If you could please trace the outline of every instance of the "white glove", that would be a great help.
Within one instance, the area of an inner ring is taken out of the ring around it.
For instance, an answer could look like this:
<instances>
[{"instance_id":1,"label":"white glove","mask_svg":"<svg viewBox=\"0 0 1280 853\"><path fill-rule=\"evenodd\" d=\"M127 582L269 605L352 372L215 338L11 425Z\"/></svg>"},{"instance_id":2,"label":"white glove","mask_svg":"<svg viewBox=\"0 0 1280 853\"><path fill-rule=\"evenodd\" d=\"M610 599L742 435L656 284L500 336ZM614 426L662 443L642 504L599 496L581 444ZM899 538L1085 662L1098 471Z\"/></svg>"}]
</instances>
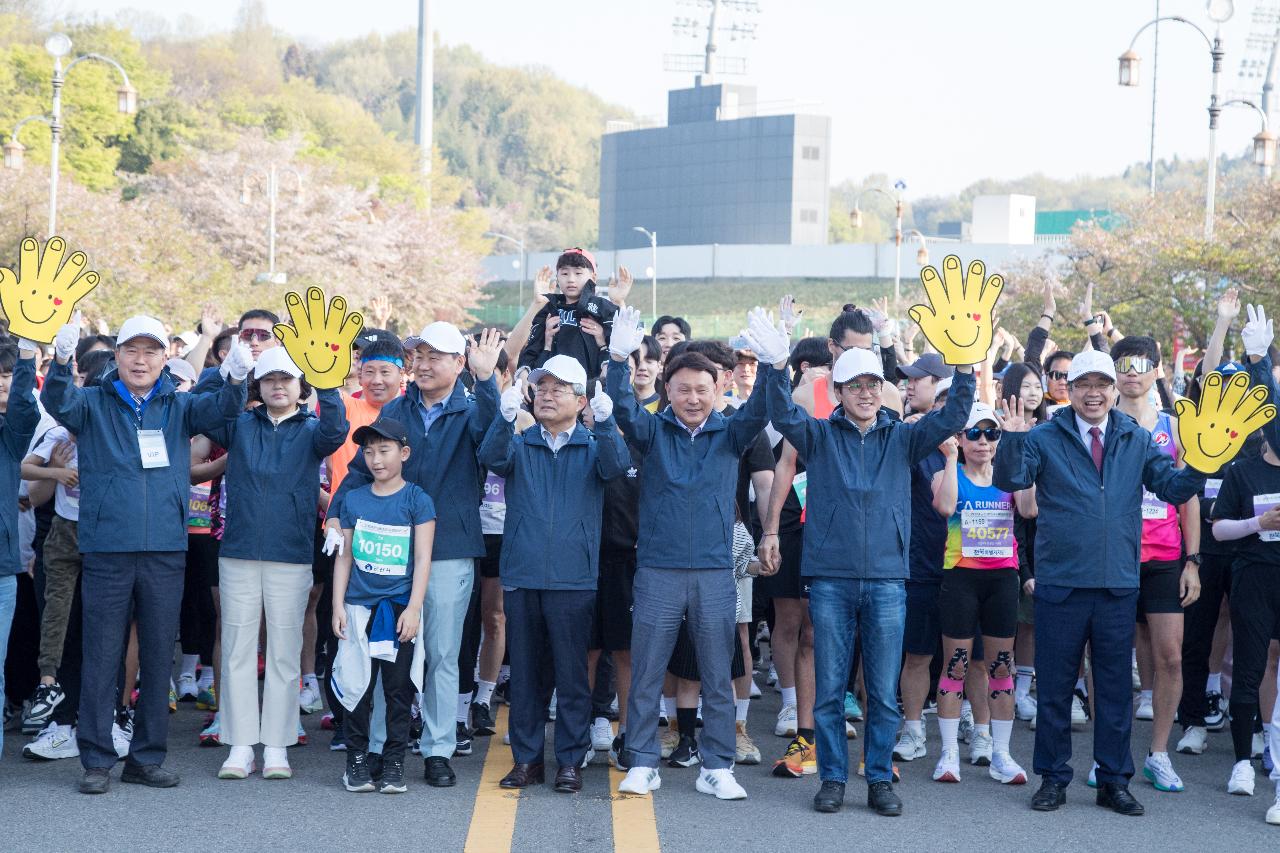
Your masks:
<instances>
[{"instance_id":1,"label":"white glove","mask_svg":"<svg viewBox=\"0 0 1280 853\"><path fill-rule=\"evenodd\" d=\"M345 538L341 531L330 526L326 526L325 531L325 539L322 548L322 553L327 556L332 556L342 554L345 546Z\"/></svg>"},{"instance_id":2,"label":"white glove","mask_svg":"<svg viewBox=\"0 0 1280 853\"><path fill-rule=\"evenodd\" d=\"M770 316L761 307L757 307L748 314L748 328L742 333L747 339L753 352L765 363L774 364L786 360L789 355L789 336L780 328L774 325Z\"/></svg>"},{"instance_id":3,"label":"white glove","mask_svg":"<svg viewBox=\"0 0 1280 853\"><path fill-rule=\"evenodd\" d=\"M57 359L65 361L73 356L80 337L80 326L77 317L71 322L60 327L54 339L55 355Z\"/></svg>"},{"instance_id":4,"label":"white glove","mask_svg":"<svg viewBox=\"0 0 1280 853\"><path fill-rule=\"evenodd\" d=\"M507 422L514 423L521 408L525 395L526 380L522 377L501 393L500 402L500 413Z\"/></svg>"},{"instance_id":5,"label":"white glove","mask_svg":"<svg viewBox=\"0 0 1280 853\"><path fill-rule=\"evenodd\" d=\"M39 348L39 344L27 338L18 338L18 346L20 353L31 354L38 352Z\"/></svg>"},{"instance_id":6,"label":"white glove","mask_svg":"<svg viewBox=\"0 0 1280 853\"><path fill-rule=\"evenodd\" d=\"M609 419L612 415L613 411L613 401L605 392L603 388L603 383L597 381L597 387L595 395L591 398L590 404L596 423Z\"/></svg>"},{"instance_id":7,"label":"white glove","mask_svg":"<svg viewBox=\"0 0 1280 853\"><path fill-rule=\"evenodd\" d=\"M795 309L795 296L788 294L782 297L779 304L779 314L783 327L788 335L792 334L802 317L803 311Z\"/></svg>"},{"instance_id":8,"label":"white glove","mask_svg":"<svg viewBox=\"0 0 1280 853\"><path fill-rule=\"evenodd\" d=\"M253 356L248 346L236 340L232 346L221 366L220 371L224 379L228 379L236 381L245 381L253 364Z\"/></svg>"},{"instance_id":9,"label":"white glove","mask_svg":"<svg viewBox=\"0 0 1280 853\"><path fill-rule=\"evenodd\" d=\"M1242 331L1243 344L1247 355L1262 357L1267 355L1268 349L1274 339L1273 321L1267 319L1264 308L1260 305L1246 305L1248 320Z\"/></svg>"},{"instance_id":10,"label":"white glove","mask_svg":"<svg viewBox=\"0 0 1280 853\"><path fill-rule=\"evenodd\" d=\"M623 359L627 358L640 347L643 340L644 333L640 323L640 311L636 308L628 306L619 309L614 318L608 345L610 353Z\"/></svg>"}]
</instances>

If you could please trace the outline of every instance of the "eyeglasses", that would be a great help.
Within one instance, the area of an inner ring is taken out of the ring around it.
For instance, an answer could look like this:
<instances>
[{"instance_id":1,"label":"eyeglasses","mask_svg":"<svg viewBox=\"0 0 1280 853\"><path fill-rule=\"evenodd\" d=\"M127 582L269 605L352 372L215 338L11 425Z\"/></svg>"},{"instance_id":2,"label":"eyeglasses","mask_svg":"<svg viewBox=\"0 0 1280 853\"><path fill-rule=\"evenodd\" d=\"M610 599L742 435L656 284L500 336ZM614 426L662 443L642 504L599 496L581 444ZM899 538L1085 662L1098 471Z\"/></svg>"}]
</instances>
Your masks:
<instances>
[{"instance_id":1,"label":"eyeglasses","mask_svg":"<svg viewBox=\"0 0 1280 853\"><path fill-rule=\"evenodd\" d=\"M577 396L572 388L561 385L557 385L549 388L542 388L534 387L533 392L536 396L545 397L550 397L554 399L561 399L568 396Z\"/></svg>"},{"instance_id":2,"label":"eyeglasses","mask_svg":"<svg viewBox=\"0 0 1280 853\"><path fill-rule=\"evenodd\" d=\"M872 395L880 392L882 387L882 382L878 380L875 380L864 383L860 382L852 382L844 383L844 387L852 393L856 395Z\"/></svg>"},{"instance_id":3,"label":"eyeglasses","mask_svg":"<svg viewBox=\"0 0 1280 853\"><path fill-rule=\"evenodd\" d=\"M1046 374L1050 379L1058 381L1064 381L1068 379L1068 373L1061 371L1050 371Z\"/></svg>"},{"instance_id":4,"label":"eyeglasses","mask_svg":"<svg viewBox=\"0 0 1280 853\"><path fill-rule=\"evenodd\" d=\"M1094 393L1107 392L1113 387L1113 383L1108 382L1104 383L1092 383L1086 384L1078 381L1072 384L1073 390L1084 393Z\"/></svg>"},{"instance_id":5,"label":"eyeglasses","mask_svg":"<svg viewBox=\"0 0 1280 853\"><path fill-rule=\"evenodd\" d=\"M268 342L272 337L272 331L261 329L244 329L239 332L238 336L239 340L245 343L255 342Z\"/></svg>"},{"instance_id":6,"label":"eyeglasses","mask_svg":"<svg viewBox=\"0 0 1280 853\"><path fill-rule=\"evenodd\" d=\"M1141 356L1126 356L1115 360L1115 367L1117 374L1133 373L1142 374L1151 371L1155 366L1153 361L1149 358Z\"/></svg>"},{"instance_id":7,"label":"eyeglasses","mask_svg":"<svg viewBox=\"0 0 1280 853\"><path fill-rule=\"evenodd\" d=\"M969 441L978 441L981 437L985 437L989 442L996 442L1001 438L1002 432L1001 428L991 427L986 428L978 427L974 427L964 430L963 434Z\"/></svg>"}]
</instances>

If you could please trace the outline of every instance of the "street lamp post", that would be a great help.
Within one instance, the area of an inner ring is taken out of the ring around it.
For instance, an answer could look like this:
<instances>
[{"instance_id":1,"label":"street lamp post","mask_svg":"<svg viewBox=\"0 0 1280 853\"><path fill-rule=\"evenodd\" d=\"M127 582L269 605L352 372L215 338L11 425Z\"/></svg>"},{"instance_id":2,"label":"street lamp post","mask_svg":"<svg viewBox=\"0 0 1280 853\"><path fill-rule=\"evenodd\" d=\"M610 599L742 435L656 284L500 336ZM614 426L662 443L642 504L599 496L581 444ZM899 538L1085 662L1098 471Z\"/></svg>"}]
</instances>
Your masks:
<instances>
[{"instance_id":1,"label":"street lamp post","mask_svg":"<svg viewBox=\"0 0 1280 853\"><path fill-rule=\"evenodd\" d=\"M862 197L868 193L875 192L883 195L895 202L895 247L894 306L897 311L901 301L900 292L901 270L901 248L903 240L903 215L904 211L903 192L906 188L905 182L901 180L894 183L894 193L879 187L872 187L862 190L855 198L854 208L850 215L853 228L861 229L863 219L859 204Z\"/></svg>"},{"instance_id":2,"label":"street lamp post","mask_svg":"<svg viewBox=\"0 0 1280 853\"><path fill-rule=\"evenodd\" d=\"M518 303L522 311L524 306L523 297L523 289L526 275L527 263L526 247L524 241L511 236L495 232L486 232L483 236L506 240L516 245L520 254L519 267L520 265L520 273L518 297Z\"/></svg>"},{"instance_id":3,"label":"street lamp post","mask_svg":"<svg viewBox=\"0 0 1280 853\"><path fill-rule=\"evenodd\" d=\"M1227 3L1220 8L1211 2L1209 15L1218 26L1212 39L1200 26L1181 16L1160 16L1143 25L1135 34L1128 49L1119 58L1119 71L1118 82L1121 87L1138 87L1141 57L1134 50L1137 40L1145 30L1163 21L1175 21L1189 25L1203 37L1209 47L1212 64L1212 81L1209 105L1209 139L1204 236L1206 241L1212 241L1214 228L1214 208L1216 188L1216 134L1218 119L1222 107L1218 101L1220 74L1224 54L1220 32L1220 25L1231 17L1231 4Z\"/></svg>"},{"instance_id":4,"label":"street lamp post","mask_svg":"<svg viewBox=\"0 0 1280 853\"><path fill-rule=\"evenodd\" d=\"M1223 102L1222 107L1238 106L1254 110L1259 116L1261 120L1261 131L1253 137L1253 158L1255 165L1259 166L1263 180L1269 180L1275 160L1276 150L1276 135L1269 130L1269 124L1266 112L1256 104L1246 99L1233 99Z\"/></svg>"},{"instance_id":5,"label":"street lamp post","mask_svg":"<svg viewBox=\"0 0 1280 853\"><path fill-rule=\"evenodd\" d=\"M123 82L117 89L117 112L130 116L137 111L137 90L131 85L126 71L117 61L101 54L89 53L77 57L63 68L62 59L71 52L72 42L65 34L55 33L46 40L45 49L54 59L52 79L52 105L50 116L33 116L22 120L15 126L10 142L4 146L4 166L10 169L22 169L24 148L17 138L18 130L29 121L39 121L49 125L51 134L49 206L47 237L52 237L56 229L58 182L60 169L60 140L62 129L62 89L72 68L86 60L96 61L112 66L122 76Z\"/></svg>"},{"instance_id":6,"label":"street lamp post","mask_svg":"<svg viewBox=\"0 0 1280 853\"><path fill-rule=\"evenodd\" d=\"M658 318L657 305L657 233L652 232L641 226L633 226L633 230L642 233L648 237L651 248L651 293L652 301L651 308L654 321Z\"/></svg>"},{"instance_id":7,"label":"street lamp post","mask_svg":"<svg viewBox=\"0 0 1280 853\"><path fill-rule=\"evenodd\" d=\"M265 192L269 206L268 239L268 271L255 276L255 283L283 285L287 282L287 273L277 273L275 268L276 240L277 235L276 218L279 189L278 170L277 166L273 164L266 170L252 166L243 173L240 202L248 205L252 197L250 192L255 176L265 181ZM302 194L302 177L297 171L287 167L284 171L292 174L297 182L296 193Z\"/></svg>"}]
</instances>

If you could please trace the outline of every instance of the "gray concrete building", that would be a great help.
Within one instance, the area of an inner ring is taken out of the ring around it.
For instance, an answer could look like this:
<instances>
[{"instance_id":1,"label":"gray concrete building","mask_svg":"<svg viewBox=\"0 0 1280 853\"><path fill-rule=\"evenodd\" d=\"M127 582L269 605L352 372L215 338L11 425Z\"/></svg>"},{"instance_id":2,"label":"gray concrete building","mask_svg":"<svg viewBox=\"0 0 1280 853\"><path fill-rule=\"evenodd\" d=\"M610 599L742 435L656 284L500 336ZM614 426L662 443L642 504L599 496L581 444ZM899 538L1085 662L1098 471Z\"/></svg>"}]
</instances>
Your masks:
<instances>
[{"instance_id":1,"label":"gray concrete building","mask_svg":"<svg viewBox=\"0 0 1280 853\"><path fill-rule=\"evenodd\" d=\"M812 115L758 115L755 87L717 83L669 91L668 126L607 132L602 139L599 234L599 249L614 250L649 246L646 236L632 229L639 225L657 233L660 245L751 244L823 244L827 243L829 203L830 118Z\"/></svg>"}]
</instances>

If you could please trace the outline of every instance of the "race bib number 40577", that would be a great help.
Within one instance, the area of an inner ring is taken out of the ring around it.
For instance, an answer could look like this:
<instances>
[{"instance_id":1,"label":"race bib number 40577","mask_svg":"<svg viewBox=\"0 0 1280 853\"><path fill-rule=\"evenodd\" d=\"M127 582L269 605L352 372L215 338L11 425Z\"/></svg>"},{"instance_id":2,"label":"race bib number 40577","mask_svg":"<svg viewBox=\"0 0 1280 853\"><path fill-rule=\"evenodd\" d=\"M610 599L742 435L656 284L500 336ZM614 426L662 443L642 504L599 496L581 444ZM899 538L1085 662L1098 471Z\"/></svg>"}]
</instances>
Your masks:
<instances>
[{"instance_id":1,"label":"race bib number 40577","mask_svg":"<svg viewBox=\"0 0 1280 853\"><path fill-rule=\"evenodd\" d=\"M974 558L1009 558L1013 556L1013 513L1010 509L962 509L961 514L961 534L962 556Z\"/></svg>"},{"instance_id":2,"label":"race bib number 40577","mask_svg":"<svg viewBox=\"0 0 1280 853\"><path fill-rule=\"evenodd\" d=\"M407 573L412 529L409 525L387 525L365 520L357 520L353 535L352 554L353 562L361 571L384 576L403 576Z\"/></svg>"}]
</instances>

